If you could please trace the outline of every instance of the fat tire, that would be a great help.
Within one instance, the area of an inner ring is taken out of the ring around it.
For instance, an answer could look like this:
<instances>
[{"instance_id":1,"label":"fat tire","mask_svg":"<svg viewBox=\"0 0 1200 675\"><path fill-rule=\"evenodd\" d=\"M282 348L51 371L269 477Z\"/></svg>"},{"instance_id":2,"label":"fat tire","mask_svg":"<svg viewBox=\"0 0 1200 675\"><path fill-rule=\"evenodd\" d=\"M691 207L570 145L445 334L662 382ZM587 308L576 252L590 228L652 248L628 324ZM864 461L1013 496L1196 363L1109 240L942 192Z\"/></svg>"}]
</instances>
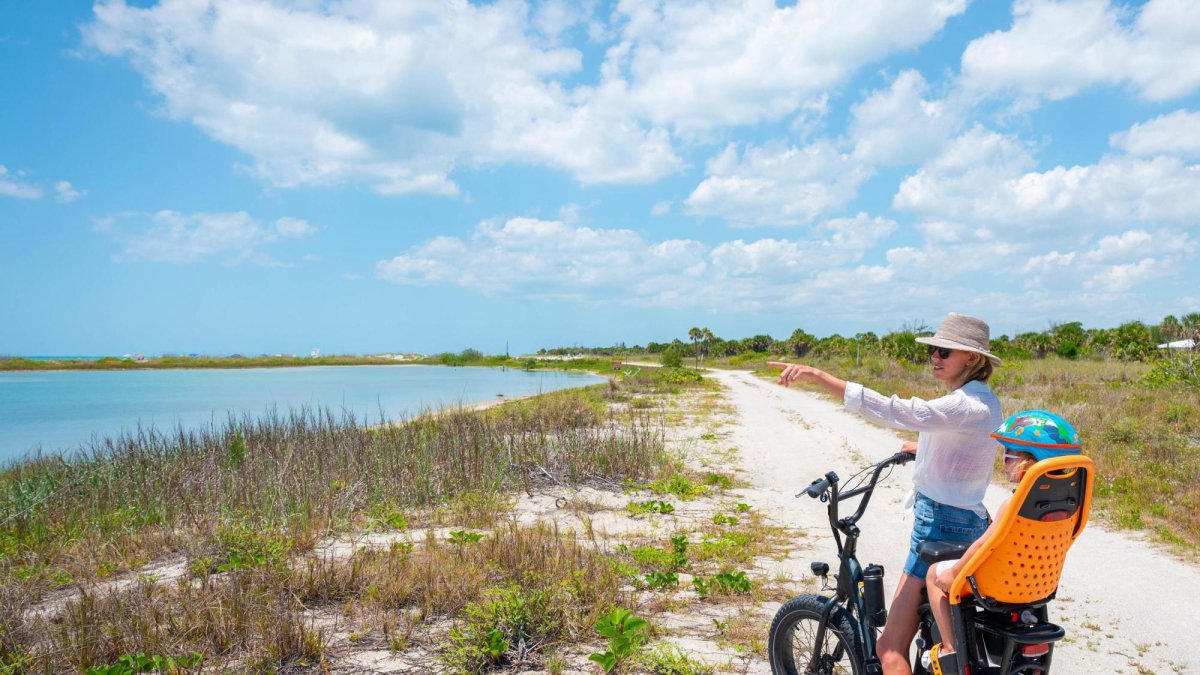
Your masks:
<instances>
[{"instance_id":1,"label":"fat tire","mask_svg":"<svg viewBox=\"0 0 1200 675\"><path fill-rule=\"evenodd\" d=\"M804 594L787 601L777 612L770 628L768 650L772 671L776 675L806 675L800 668L807 667L807 656L798 669L796 662L797 653L812 655L817 626L827 604L833 600L817 594ZM831 672L837 674L864 675L863 654L857 621L839 605L832 612L826 629L824 654L831 654L839 643L843 646L844 655Z\"/></svg>"}]
</instances>

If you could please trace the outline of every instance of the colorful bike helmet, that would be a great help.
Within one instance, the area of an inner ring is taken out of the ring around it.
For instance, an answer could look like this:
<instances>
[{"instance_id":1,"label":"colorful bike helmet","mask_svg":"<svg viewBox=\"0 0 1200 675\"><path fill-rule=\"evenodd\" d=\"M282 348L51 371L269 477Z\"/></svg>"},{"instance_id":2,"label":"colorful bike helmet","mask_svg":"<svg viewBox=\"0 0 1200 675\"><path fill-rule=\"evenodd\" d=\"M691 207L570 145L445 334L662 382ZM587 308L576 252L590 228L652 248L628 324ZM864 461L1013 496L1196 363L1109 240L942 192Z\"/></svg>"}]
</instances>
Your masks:
<instances>
[{"instance_id":1,"label":"colorful bike helmet","mask_svg":"<svg viewBox=\"0 0 1200 675\"><path fill-rule=\"evenodd\" d=\"M1058 415L1042 410L1024 410L1010 416L990 434L1011 451L1030 453L1037 461L1059 456L1081 454L1081 444L1079 435L1071 424Z\"/></svg>"}]
</instances>

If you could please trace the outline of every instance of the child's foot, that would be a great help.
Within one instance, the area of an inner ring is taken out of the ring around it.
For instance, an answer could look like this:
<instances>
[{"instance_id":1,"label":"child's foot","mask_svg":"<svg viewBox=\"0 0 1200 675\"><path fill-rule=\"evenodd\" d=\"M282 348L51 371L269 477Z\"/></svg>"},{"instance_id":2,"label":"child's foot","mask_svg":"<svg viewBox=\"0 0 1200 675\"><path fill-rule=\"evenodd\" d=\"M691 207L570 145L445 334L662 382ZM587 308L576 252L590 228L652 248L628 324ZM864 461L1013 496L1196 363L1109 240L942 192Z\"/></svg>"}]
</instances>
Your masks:
<instances>
[{"instance_id":1,"label":"child's foot","mask_svg":"<svg viewBox=\"0 0 1200 675\"><path fill-rule=\"evenodd\" d=\"M933 646L930 651L930 667L933 675L958 675L959 671L959 666L956 652L947 652L943 651L943 644L940 643Z\"/></svg>"}]
</instances>

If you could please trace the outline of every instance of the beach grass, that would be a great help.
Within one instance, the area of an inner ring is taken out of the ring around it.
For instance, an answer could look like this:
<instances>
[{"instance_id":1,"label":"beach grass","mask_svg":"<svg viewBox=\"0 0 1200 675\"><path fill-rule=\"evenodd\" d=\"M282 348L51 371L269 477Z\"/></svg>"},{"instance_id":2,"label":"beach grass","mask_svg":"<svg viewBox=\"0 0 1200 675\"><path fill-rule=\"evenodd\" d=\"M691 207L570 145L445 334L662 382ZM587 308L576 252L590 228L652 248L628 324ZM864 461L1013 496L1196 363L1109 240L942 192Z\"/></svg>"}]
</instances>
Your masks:
<instances>
[{"instance_id":1,"label":"beach grass","mask_svg":"<svg viewBox=\"0 0 1200 675\"><path fill-rule=\"evenodd\" d=\"M513 495L543 482L565 485L636 485L678 474L680 459L664 450L663 414L657 405L633 405L683 388L710 386L696 374L666 371L624 374L604 385L559 392L481 411L457 408L375 428L329 410L309 409L233 418L205 430L152 431L95 440L75 457L45 457L17 464L0 473L0 669L28 672L81 671L136 652L182 659L194 651L234 669L268 670L320 662L328 635L312 618L313 607L334 602L386 642L403 643L412 622L447 616L463 625L451 640L460 654L446 657L471 673L479 664L480 639L522 639L550 646L572 634L622 598L607 558L595 551L584 553L573 535L515 526L507 517ZM382 552L360 552L345 560L322 559L314 551L341 533L380 531L415 535ZM514 603L542 617L536 628L507 625L494 607ZM495 588L520 588L519 597L495 598ZM177 575L161 583L155 571L174 565Z\"/></svg>"}]
</instances>

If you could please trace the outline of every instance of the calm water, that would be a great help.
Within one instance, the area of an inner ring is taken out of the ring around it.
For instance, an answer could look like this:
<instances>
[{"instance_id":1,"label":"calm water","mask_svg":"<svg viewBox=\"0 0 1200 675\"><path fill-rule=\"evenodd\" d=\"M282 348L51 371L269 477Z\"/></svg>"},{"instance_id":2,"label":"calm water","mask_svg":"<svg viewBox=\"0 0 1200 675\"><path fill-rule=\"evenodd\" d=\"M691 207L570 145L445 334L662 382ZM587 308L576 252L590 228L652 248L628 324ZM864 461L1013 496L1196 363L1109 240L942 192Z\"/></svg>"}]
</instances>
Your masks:
<instances>
[{"instance_id":1,"label":"calm water","mask_svg":"<svg viewBox=\"0 0 1200 675\"><path fill-rule=\"evenodd\" d=\"M228 414L261 414L274 406L282 412L299 407L327 407L352 412L358 419L378 423L381 413L391 420L411 416L432 408L497 400L499 393L509 398L602 382L600 377L575 373L425 366L313 367L204 370L0 372L0 464L6 464L37 448L50 452L75 449L95 436L115 435L138 426L171 429L179 424L191 428L224 423Z\"/></svg>"}]
</instances>

